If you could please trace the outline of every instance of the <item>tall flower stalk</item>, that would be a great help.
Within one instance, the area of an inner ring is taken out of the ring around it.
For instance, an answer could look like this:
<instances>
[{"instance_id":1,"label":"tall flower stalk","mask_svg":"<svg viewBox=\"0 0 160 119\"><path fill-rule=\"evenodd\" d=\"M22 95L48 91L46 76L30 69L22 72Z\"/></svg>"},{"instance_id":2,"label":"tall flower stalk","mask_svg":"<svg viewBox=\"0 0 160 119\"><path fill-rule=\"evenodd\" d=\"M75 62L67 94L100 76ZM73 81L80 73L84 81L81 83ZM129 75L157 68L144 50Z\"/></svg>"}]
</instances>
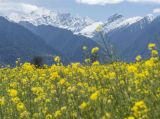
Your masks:
<instances>
[{"instance_id":1,"label":"tall flower stalk","mask_svg":"<svg viewBox=\"0 0 160 119\"><path fill-rule=\"evenodd\" d=\"M111 42L110 41L108 37L107 36L106 32L104 31L105 25L99 25L98 27L97 25L96 31L98 34L100 38L101 45L103 46L105 53L107 62L113 62L118 60L119 59L116 52L115 48Z\"/></svg>"}]
</instances>

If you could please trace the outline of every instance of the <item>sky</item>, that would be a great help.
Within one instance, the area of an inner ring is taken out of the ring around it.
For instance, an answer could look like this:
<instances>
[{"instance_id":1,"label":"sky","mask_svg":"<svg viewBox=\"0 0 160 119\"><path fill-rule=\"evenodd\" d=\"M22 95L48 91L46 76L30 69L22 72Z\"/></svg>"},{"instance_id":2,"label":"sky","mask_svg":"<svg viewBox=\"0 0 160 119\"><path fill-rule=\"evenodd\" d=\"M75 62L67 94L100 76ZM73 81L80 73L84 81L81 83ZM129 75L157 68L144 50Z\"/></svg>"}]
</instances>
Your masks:
<instances>
[{"instance_id":1,"label":"sky","mask_svg":"<svg viewBox=\"0 0 160 119\"><path fill-rule=\"evenodd\" d=\"M25 12L29 12L39 7L43 7L52 10L54 10L62 12L68 12L74 15L87 16L95 20L99 20L104 21L110 16L116 13L119 14L120 14L126 17L141 16L145 16L148 14L160 15L160 0L0 0L0 13L6 14L14 11Z\"/></svg>"}]
</instances>

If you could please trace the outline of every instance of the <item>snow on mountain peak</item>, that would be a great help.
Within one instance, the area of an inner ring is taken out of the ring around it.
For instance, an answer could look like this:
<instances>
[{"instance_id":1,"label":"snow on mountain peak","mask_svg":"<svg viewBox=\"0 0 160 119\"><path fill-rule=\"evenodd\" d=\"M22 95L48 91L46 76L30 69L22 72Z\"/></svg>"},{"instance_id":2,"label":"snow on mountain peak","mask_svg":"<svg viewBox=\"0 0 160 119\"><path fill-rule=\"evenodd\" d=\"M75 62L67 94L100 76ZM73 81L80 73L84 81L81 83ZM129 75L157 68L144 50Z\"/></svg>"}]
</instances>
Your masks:
<instances>
[{"instance_id":1,"label":"snow on mountain peak","mask_svg":"<svg viewBox=\"0 0 160 119\"><path fill-rule=\"evenodd\" d=\"M142 19L142 17L135 17L129 18L127 19L122 16L123 15L116 15L118 14L112 16L115 16L111 18L115 18L113 19L115 20L112 19L112 23L110 19L111 19L110 17L108 20L104 25L105 29L104 27L106 33L107 33L115 29L123 27L128 26Z\"/></svg>"},{"instance_id":2,"label":"snow on mountain peak","mask_svg":"<svg viewBox=\"0 0 160 119\"><path fill-rule=\"evenodd\" d=\"M83 30L76 34L80 34L91 38L93 37L95 32L96 32L97 26L102 25L104 24L101 22L94 22L93 24L86 26Z\"/></svg>"},{"instance_id":3,"label":"snow on mountain peak","mask_svg":"<svg viewBox=\"0 0 160 119\"><path fill-rule=\"evenodd\" d=\"M103 27L103 31L107 33L108 33L116 29L119 29L120 28L129 26L141 20L143 17L134 17L126 19L127 18L125 18L121 15L116 14L110 17L109 18L106 23L99 22L95 22L92 24L84 28L80 33L80 34L91 38L95 36L93 35L95 35L97 26L102 25Z\"/></svg>"},{"instance_id":4,"label":"snow on mountain peak","mask_svg":"<svg viewBox=\"0 0 160 119\"><path fill-rule=\"evenodd\" d=\"M123 27L124 26L128 26L133 24L141 20L143 17L131 17L133 18L129 18L122 21L121 23L117 24L116 28Z\"/></svg>"},{"instance_id":5,"label":"snow on mountain peak","mask_svg":"<svg viewBox=\"0 0 160 119\"><path fill-rule=\"evenodd\" d=\"M43 8L39 8L29 13L22 13L24 14L18 13L11 13L8 17L10 20L19 23L17 22L24 21L29 22L37 26L40 25L49 25L53 26L70 30L74 32L78 32L82 30L85 26L91 25L94 21L90 19L87 17L83 17L77 16L75 17L73 16L69 13L62 13L54 11L51 11L47 9Z\"/></svg>"},{"instance_id":6,"label":"snow on mountain peak","mask_svg":"<svg viewBox=\"0 0 160 119\"><path fill-rule=\"evenodd\" d=\"M102 25L103 27L103 31L107 33L112 31L118 29L129 26L139 21L141 21L141 25L142 24L146 22L149 23L153 21L155 17L154 16L150 14L145 17L138 17L126 18L121 15L117 14L115 14L108 18L106 22L104 23L99 21L95 21L91 19L88 17L82 17L78 15L74 16L73 16L69 13L63 13L55 11L52 11L45 8L38 8L26 13L14 12L10 13L7 17L8 17L7 19L18 23L22 21L28 22L31 23L36 26L41 25L50 25L56 27L62 28L70 30L75 34L78 34L86 36L92 38L96 34L96 30L97 26Z\"/></svg>"},{"instance_id":7,"label":"snow on mountain peak","mask_svg":"<svg viewBox=\"0 0 160 119\"><path fill-rule=\"evenodd\" d=\"M143 18L146 18L148 22L152 22L155 18L156 17L152 14L149 14L145 17Z\"/></svg>"}]
</instances>

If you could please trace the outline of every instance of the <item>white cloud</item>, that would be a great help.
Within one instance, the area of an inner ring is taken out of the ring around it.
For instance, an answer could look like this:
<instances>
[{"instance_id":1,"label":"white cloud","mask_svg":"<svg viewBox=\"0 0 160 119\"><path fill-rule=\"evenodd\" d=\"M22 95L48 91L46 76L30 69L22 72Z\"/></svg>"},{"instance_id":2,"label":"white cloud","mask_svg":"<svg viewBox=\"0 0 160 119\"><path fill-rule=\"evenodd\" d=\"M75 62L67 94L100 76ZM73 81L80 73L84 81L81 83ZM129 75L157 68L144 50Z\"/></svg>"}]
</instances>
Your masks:
<instances>
[{"instance_id":1,"label":"white cloud","mask_svg":"<svg viewBox=\"0 0 160 119\"><path fill-rule=\"evenodd\" d=\"M93 5L99 4L100 5L110 4L114 4L119 3L125 1L123 0L75 0L79 3L81 3Z\"/></svg>"},{"instance_id":2,"label":"white cloud","mask_svg":"<svg viewBox=\"0 0 160 119\"><path fill-rule=\"evenodd\" d=\"M125 0L128 2L136 2L139 3L137 2L146 3L160 3L160 0Z\"/></svg>"},{"instance_id":3,"label":"white cloud","mask_svg":"<svg viewBox=\"0 0 160 119\"><path fill-rule=\"evenodd\" d=\"M6 15L9 14L16 12L23 13L29 13L30 12L38 9L38 7L34 5L23 3L19 3L9 2L5 2L8 0L0 0L0 14Z\"/></svg>"},{"instance_id":4,"label":"white cloud","mask_svg":"<svg viewBox=\"0 0 160 119\"><path fill-rule=\"evenodd\" d=\"M160 8L157 8L153 10L153 13L160 13Z\"/></svg>"},{"instance_id":5,"label":"white cloud","mask_svg":"<svg viewBox=\"0 0 160 119\"><path fill-rule=\"evenodd\" d=\"M99 5L112 4L117 4L122 2L126 2L139 3L160 3L160 0L76 0L76 2L86 4L95 5Z\"/></svg>"}]
</instances>

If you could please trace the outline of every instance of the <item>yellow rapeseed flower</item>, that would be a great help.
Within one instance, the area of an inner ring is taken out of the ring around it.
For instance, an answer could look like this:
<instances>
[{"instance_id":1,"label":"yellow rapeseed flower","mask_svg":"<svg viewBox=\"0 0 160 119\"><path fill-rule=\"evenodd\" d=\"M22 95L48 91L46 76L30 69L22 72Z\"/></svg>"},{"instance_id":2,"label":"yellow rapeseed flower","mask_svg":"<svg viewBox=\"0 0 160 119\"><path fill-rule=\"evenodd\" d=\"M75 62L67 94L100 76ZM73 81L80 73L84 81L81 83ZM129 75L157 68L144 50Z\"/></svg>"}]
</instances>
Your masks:
<instances>
[{"instance_id":1,"label":"yellow rapeseed flower","mask_svg":"<svg viewBox=\"0 0 160 119\"><path fill-rule=\"evenodd\" d=\"M9 95L13 97L16 97L18 93L17 90L13 89L9 89L11 90L8 90Z\"/></svg>"},{"instance_id":2,"label":"yellow rapeseed flower","mask_svg":"<svg viewBox=\"0 0 160 119\"><path fill-rule=\"evenodd\" d=\"M98 96L99 98L99 91L94 92L96 93L91 94L90 99L94 101L97 100Z\"/></svg>"},{"instance_id":3,"label":"yellow rapeseed flower","mask_svg":"<svg viewBox=\"0 0 160 119\"><path fill-rule=\"evenodd\" d=\"M61 79L58 83L59 85L63 85L66 81L65 79Z\"/></svg>"},{"instance_id":4,"label":"yellow rapeseed flower","mask_svg":"<svg viewBox=\"0 0 160 119\"><path fill-rule=\"evenodd\" d=\"M4 97L0 97L0 106L6 105L5 104L5 98Z\"/></svg>"},{"instance_id":5,"label":"yellow rapeseed flower","mask_svg":"<svg viewBox=\"0 0 160 119\"><path fill-rule=\"evenodd\" d=\"M30 115L30 113L26 111L22 111L24 112L20 113L20 118L23 119L29 119Z\"/></svg>"},{"instance_id":6,"label":"yellow rapeseed flower","mask_svg":"<svg viewBox=\"0 0 160 119\"><path fill-rule=\"evenodd\" d=\"M87 108L88 104L86 102L82 102L82 104L78 107L82 110L83 110Z\"/></svg>"},{"instance_id":7,"label":"yellow rapeseed flower","mask_svg":"<svg viewBox=\"0 0 160 119\"><path fill-rule=\"evenodd\" d=\"M64 110L65 112L67 108L68 107L65 106L61 107L61 109L62 113Z\"/></svg>"},{"instance_id":8,"label":"yellow rapeseed flower","mask_svg":"<svg viewBox=\"0 0 160 119\"><path fill-rule=\"evenodd\" d=\"M62 114L63 113L59 110L57 110L54 114L54 115L56 118L61 116Z\"/></svg>"},{"instance_id":9,"label":"yellow rapeseed flower","mask_svg":"<svg viewBox=\"0 0 160 119\"><path fill-rule=\"evenodd\" d=\"M14 97L10 100L12 100L12 102L16 104L20 102L20 99L18 97Z\"/></svg>"},{"instance_id":10,"label":"yellow rapeseed flower","mask_svg":"<svg viewBox=\"0 0 160 119\"><path fill-rule=\"evenodd\" d=\"M46 119L53 119L53 116L51 114L47 114L46 117Z\"/></svg>"},{"instance_id":11,"label":"yellow rapeseed flower","mask_svg":"<svg viewBox=\"0 0 160 119\"><path fill-rule=\"evenodd\" d=\"M138 70L136 66L132 65L131 65L127 67L128 72L131 73L136 73Z\"/></svg>"},{"instance_id":12,"label":"yellow rapeseed flower","mask_svg":"<svg viewBox=\"0 0 160 119\"><path fill-rule=\"evenodd\" d=\"M146 118L147 118L147 115L148 109L144 101L142 100L137 102L136 102L132 108L131 110L132 110L135 117L138 118L143 118L141 119Z\"/></svg>"},{"instance_id":13,"label":"yellow rapeseed flower","mask_svg":"<svg viewBox=\"0 0 160 119\"><path fill-rule=\"evenodd\" d=\"M99 61L96 61L91 64L95 66L97 65L100 65Z\"/></svg>"},{"instance_id":14,"label":"yellow rapeseed flower","mask_svg":"<svg viewBox=\"0 0 160 119\"><path fill-rule=\"evenodd\" d=\"M24 70L29 71L33 71L34 67L29 63L24 63L22 67L23 67Z\"/></svg>"},{"instance_id":15,"label":"yellow rapeseed flower","mask_svg":"<svg viewBox=\"0 0 160 119\"><path fill-rule=\"evenodd\" d=\"M57 73L59 72L53 72L51 75L52 80L53 79L60 78L59 74Z\"/></svg>"},{"instance_id":16,"label":"yellow rapeseed flower","mask_svg":"<svg viewBox=\"0 0 160 119\"><path fill-rule=\"evenodd\" d=\"M115 79L116 77L116 73L114 72L109 72L108 75L110 79Z\"/></svg>"},{"instance_id":17,"label":"yellow rapeseed flower","mask_svg":"<svg viewBox=\"0 0 160 119\"><path fill-rule=\"evenodd\" d=\"M140 61L142 58L139 54L136 58L136 61Z\"/></svg>"},{"instance_id":18,"label":"yellow rapeseed flower","mask_svg":"<svg viewBox=\"0 0 160 119\"><path fill-rule=\"evenodd\" d=\"M59 56L55 56L57 57L54 57L54 61L57 63L60 63L61 59Z\"/></svg>"},{"instance_id":19,"label":"yellow rapeseed flower","mask_svg":"<svg viewBox=\"0 0 160 119\"><path fill-rule=\"evenodd\" d=\"M17 109L18 111L22 111L25 110L25 105L22 103L18 103L17 105Z\"/></svg>"},{"instance_id":20,"label":"yellow rapeseed flower","mask_svg":"<svg viewBox=\"0 0 160 119\"><path fill-rule=\"evenodd\" d=\"M124 119L135 119L135 117L131 116L128 117Z\"/></svg>"},{"instance_id":21,"label":"yellow rapeseed flower","mask_svg":"<svg viewBox=\"0 0 160 119\"><path fill-rule=\"evenodd\" d=\"M151 50L152 56L157 56L158 55L158 51L156 50L152 50L152 52Z\"/></svg>"},{"instance_id":22,"label":"yellow rapeseed flower","mask_svg":"<svg viewBox=\"0 0 160 119\"><path fill-rule=\"evenodd\" d=\"M96 47L92 49L91 52L93 54L97 53L99 50L99 49L100 48Z\"/></svg>"},{"instance_id":23,"label":"yellow rapeseed flower","mask_svg":"<svg viewBox=\"0 0 160 119\"><path fill-rule=\"evenodd\" d=\"M148 45L148 49L151 50L153 50L156 46L156 44L154 43L149 43Z\"/></svg>"}]
</instances>

